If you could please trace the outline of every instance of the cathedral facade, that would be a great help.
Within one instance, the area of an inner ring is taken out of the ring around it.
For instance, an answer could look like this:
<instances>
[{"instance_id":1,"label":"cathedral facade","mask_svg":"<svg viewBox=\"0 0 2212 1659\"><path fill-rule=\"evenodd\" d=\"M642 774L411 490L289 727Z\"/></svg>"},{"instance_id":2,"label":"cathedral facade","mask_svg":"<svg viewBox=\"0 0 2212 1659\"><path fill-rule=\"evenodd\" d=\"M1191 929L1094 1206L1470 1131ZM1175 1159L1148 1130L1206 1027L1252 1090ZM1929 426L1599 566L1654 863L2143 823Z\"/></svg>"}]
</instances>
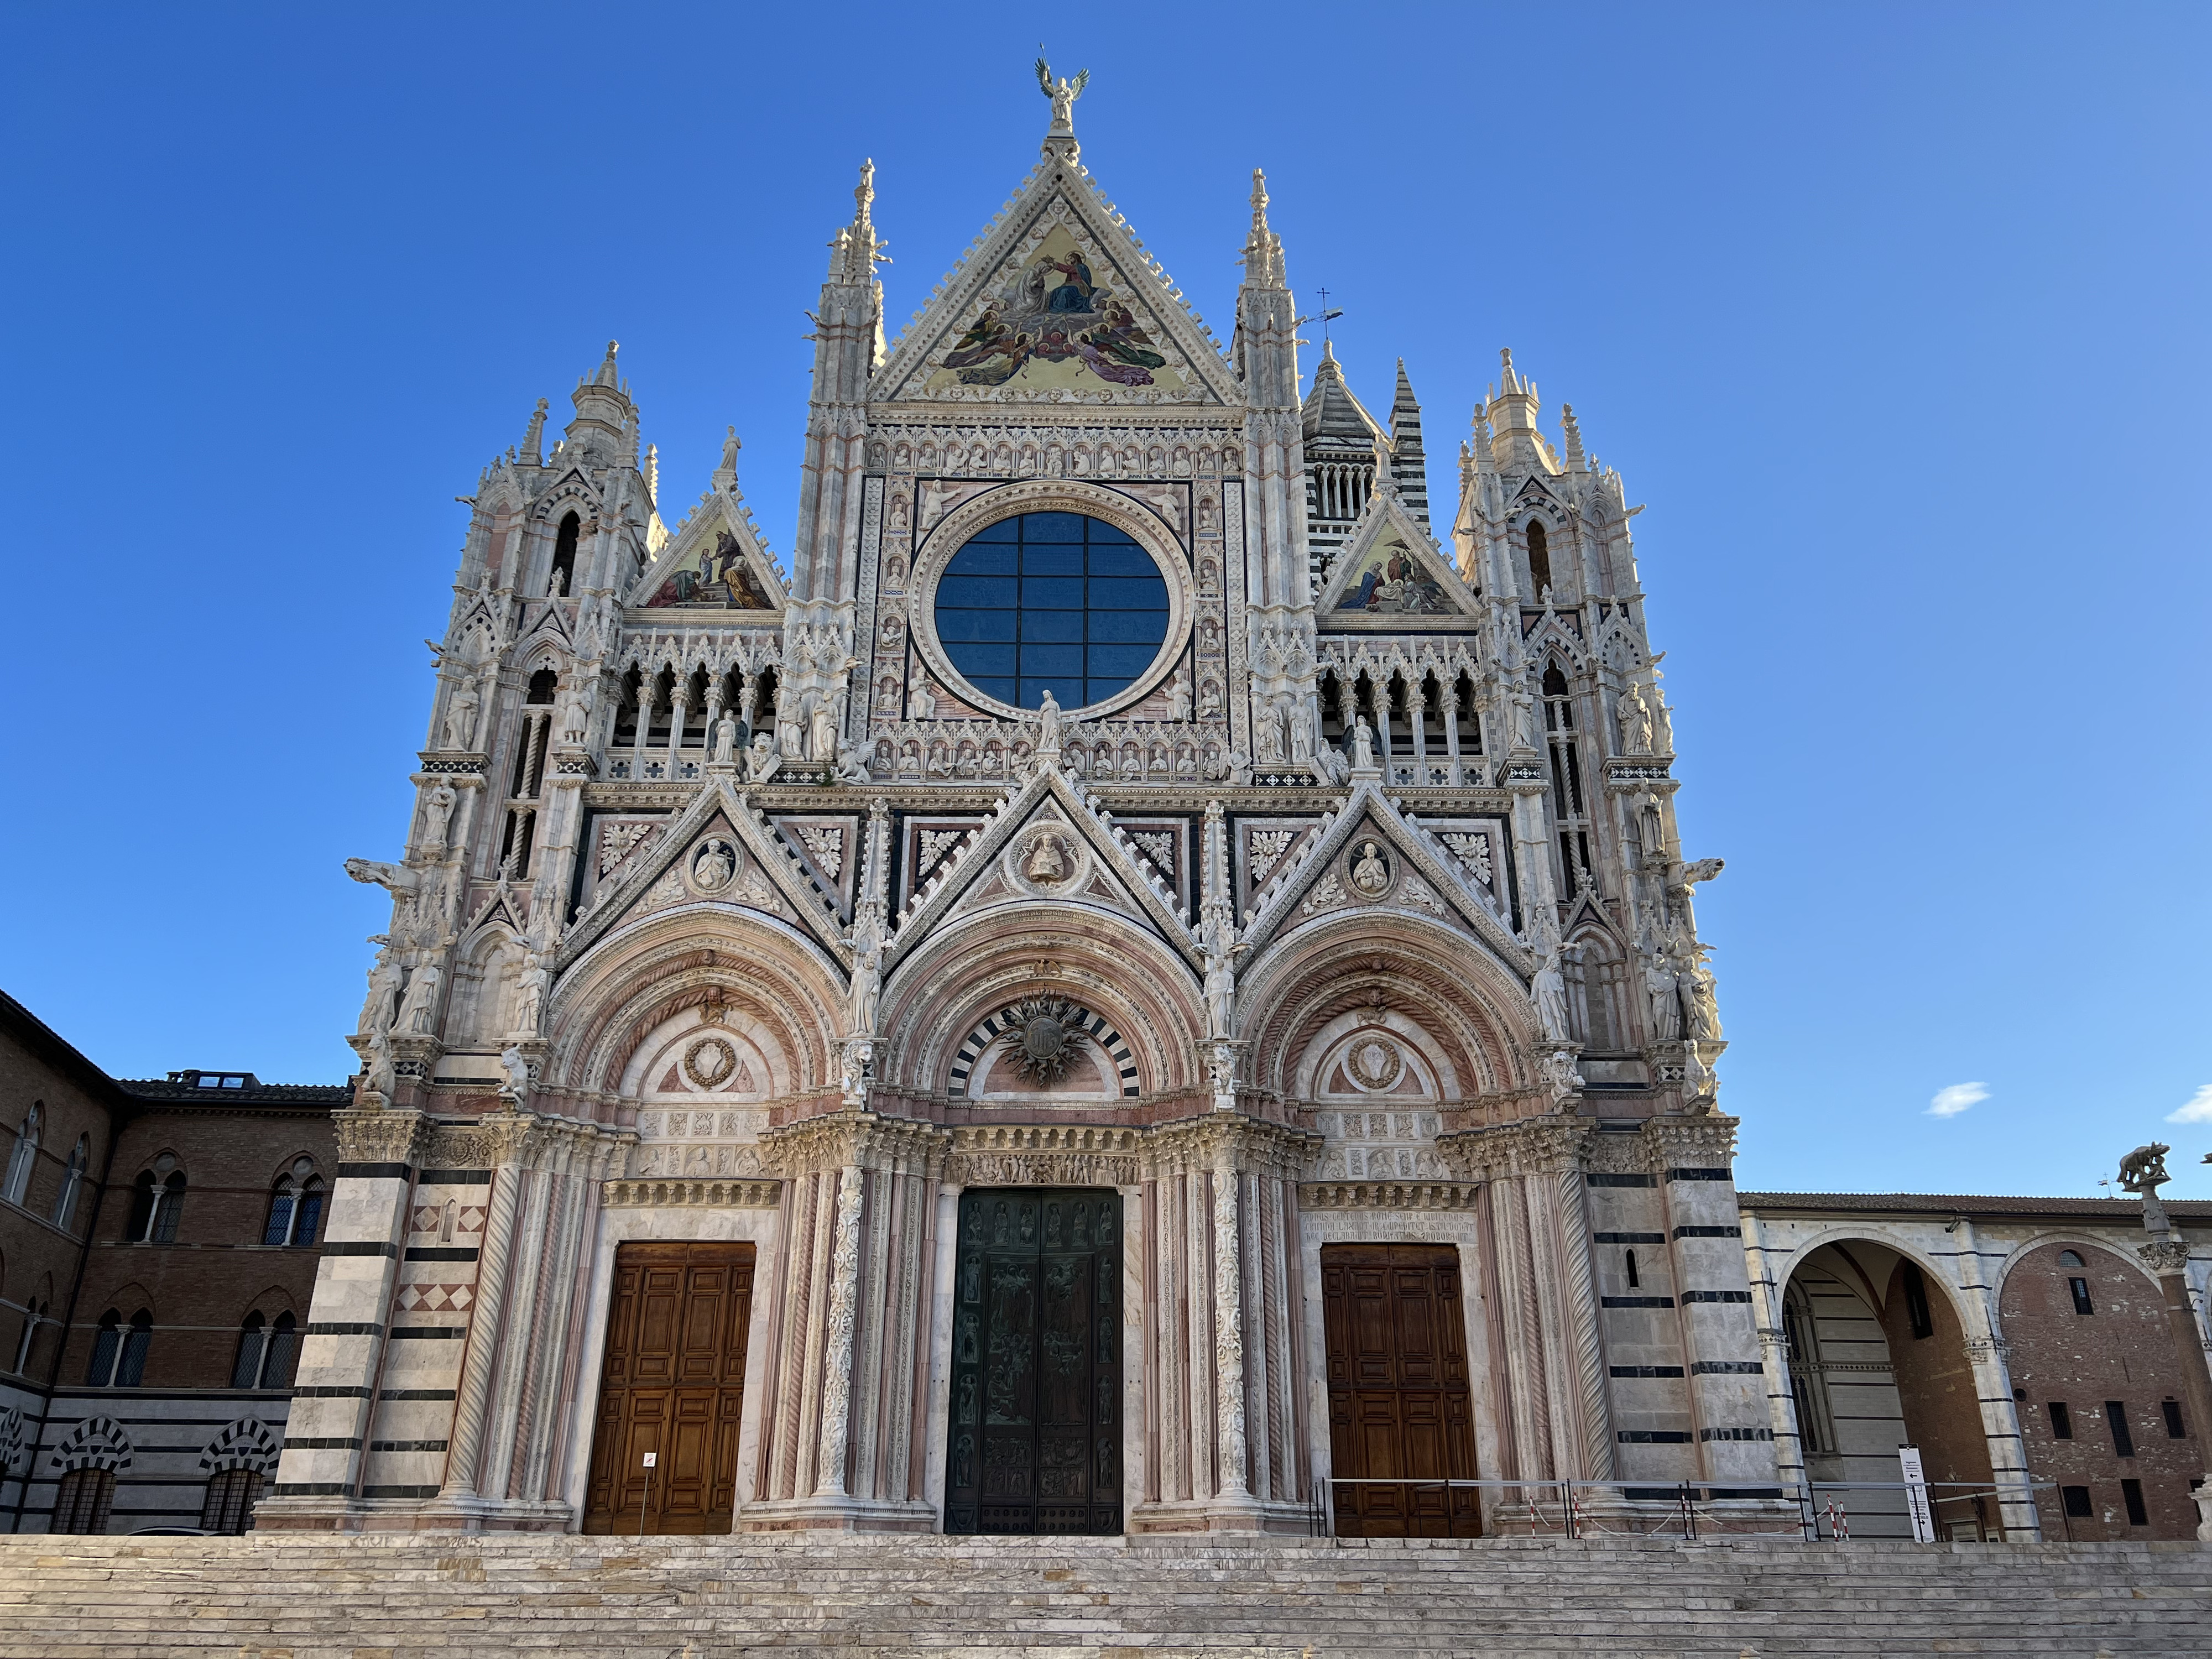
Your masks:
<instances>
[{"instance_id":1,"label":"cathedral facade","mask_svg":"<svg viewBox=\"0 0 2212 1659\"><path fill-rule=\"evenodd\" d=\"M797 533L787 579L741 498L735 433L697 504L671 514L611 344L548 453L545 403L477 486L401 857L348 866L393 896L353 1043L359 1057L281 1462L256 1514L262 1528L1439 1532L1506 1529L1529 1487L1586 1480L1585 1509L1669 1504L1684 1483L1749 1522L1781 1510L1773 1425L1713 1064L1723 1046L1692 896L1718 864L1686 860L1674 831L1671 747L1619 477L1587 455L1570 409L1556 445L1509 353L1460 450L1453 516L1434 520L1419 405L1401 366L1387 422L1371 416L1326 352L1302 395L1296 307L1257 173L1231 339L1217 342L1080 161L1064 82L1038 163L904 332L886 341L867 169L821 291Z\"/></svg>"}]
</instances>

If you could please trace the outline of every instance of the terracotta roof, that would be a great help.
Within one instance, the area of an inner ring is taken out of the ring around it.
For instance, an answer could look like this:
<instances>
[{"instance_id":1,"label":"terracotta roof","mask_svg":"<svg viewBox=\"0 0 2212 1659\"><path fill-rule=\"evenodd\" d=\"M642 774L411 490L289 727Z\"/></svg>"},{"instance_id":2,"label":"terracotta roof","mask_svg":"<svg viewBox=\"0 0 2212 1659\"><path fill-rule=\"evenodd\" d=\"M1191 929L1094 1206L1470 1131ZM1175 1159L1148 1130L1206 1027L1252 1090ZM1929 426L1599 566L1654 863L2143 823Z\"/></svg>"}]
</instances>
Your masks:
<instances>
[{"instance_id":1,"label":"terracotta roof","mask_svg":"<svg viewBox=\"0 0 2212 1659\"><path fill-rule=\"evenodd\" d=\"M351 1098L351 1084L308 1085L262 1083L252 1073L191 1071L174 1073L162 1079L118 1079L119 1088L142 1101L191 1104L215 1108L259 1105L343 1105ZM242 1079L231 1087L205 1079Z\"/></svg>"},{"instance_id":2,"label":"terracotta roof","mask_svg":"<svg viewBox=\"0 0 2212 1659\"><path fill-rule=\"evenodd\" d=\"M1807 1210L1826 1212L1868 1212L1981 1215L2065 1215L2093 1217L2105 1222L2140 1222L2141 1201L2132 1197L2072 1197L1938 1194L1909 1193L1842 1194L1739 1191L1739 1206L1745 1210ZM2166 1200L2166 1212L2178 1218L2212 1218L2212 1200Z\"/></svg>"}]
</instances>

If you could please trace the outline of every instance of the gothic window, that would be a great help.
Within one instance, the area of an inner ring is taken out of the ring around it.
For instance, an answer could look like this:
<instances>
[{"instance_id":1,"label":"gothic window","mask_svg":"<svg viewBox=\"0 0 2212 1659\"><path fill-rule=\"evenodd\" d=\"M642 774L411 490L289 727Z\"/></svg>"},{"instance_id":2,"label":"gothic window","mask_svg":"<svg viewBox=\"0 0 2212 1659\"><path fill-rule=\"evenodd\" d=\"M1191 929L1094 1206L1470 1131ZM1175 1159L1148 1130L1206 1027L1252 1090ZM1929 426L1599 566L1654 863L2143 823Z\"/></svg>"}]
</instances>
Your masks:
<instances>
[{"instance_id":1,"label":"gothic window","mask_svg":"<svg viewBox=\"0 0 2212 1659\"><path fill-rule=\"evenodd\" d=\"M1565 893L1571 899L1588 887L1591 863L1589 824L1572 697L1565 673L1555 661L1547 667L1541 680L1546 725L1552 763L1553 805L1559 826L1559 842Z\"/></svg>"},{"instance_id":2,"label":"gothic window","mask_svg":"<svg viewBox=\"0 0 2212 1659\"><path fill-rule=\"evenodd\" d=\"M1167 635L1170 606L1166 575L1150 553L1126 532L1102 520L1073 512L1042 512L1009 517L981 530L952 556L934 592L933 619L939 641L954 669L986 696L1017 708L1037 709L1048 691L1067 711L1095 705L1125 690L1152 667Z\"/></svg>"},{"instance_id":3,"label":"gothic window","mask_svg":"<svg viewBox=\"0 0 2212 1659\"><path fill-rule=\"evenodd\" d=\"M572 511L564 516L557 532L548 593L571 594L574 591L574 572L581 526L579 515Z\"/></svg>"},{"instance_id":4,"label":"gothic window","mask_svg":"<svg viewBox=\"0 0 2212 1659\"><path fill-rule=\"evenodd\" d=\"M1531 597L1540 599L1553 585L1547 530L1540 520L1531 519L1526 527L1527 547L1531 582Z\"/></svg>"},{"instance_id":5,"label":"gothic window","mask_svg":"<svg viewBox=\"0 0 2212 1659\"><path fill-rule=\"evenodd\" d=\"M296 1161L291 1171L278 1179L273 1190L262 1243L268 1245L311 1245L314 1243L323 1204L323 1185L310 1160L303 1157Z\"/></svg>"},{"instance_id":6,"label":"gothic window","mask_svg":"<svg viewBox=\"0 0 2212 1659\"><path fill-rule=\"evenodd\" d=\"M251 1469L235 1468L217 1472L208 1483L200 1522L202 1531L214 1534L239 1536L252 1528L253 1506L259 1494L262 1480L260 1474Z\"/></svg>"},{"instance_id":7,"label":"gothic window","mask_svg":"<svg viewBox=\"0 0 2212 1659\"><path fill-rule=\"evenodd\" d=\"M550 705L554 702L558 679L556 671L549 667L538 670L532 677L527 686L526 702L530 705Z\"/></svg>"},{"instance_id":8,"label":"gothic window","mask_svg":"<svg viewBox=\"0 0 2212 1659\"><path fill-rule=\"evenodd\" d=\"M154 1322L149 1310L142 1308L125 1323L116 1309L111 1308L100 1316L86 1381L86 1386L98 1388L135 1388L142 1385Z\"/></svg>"},{"instance_id":9,"label":"gothic window","mask_svg":"<svg viewBox=\"0 0 2212 1659\"><path fill-rule=\"evenodd\" d=\"M1932 1336L1934 1328L1932 1316L1923 1275L1917 1265L1909 1261L1901 1265L1901 1277L1911 1334L1916 1340Z\"/></svg>"},{"instance_id":10,"label":"gothic window","mask_svg":"<svg viewBox=\"0 0 2212 1659\"><path fill-rule=\"evenodd\" d=\"M1602 934L1593 932L1577 937L1563 965L1576 1035L1587 1049L1595 1052L1618 1051L1629 1047L1626 1011L1626 963Z\"/></svg>"},{"instance_id":11,"label":"gothic window","mask_svg":"<svg viewBox=\"0 0 2212 1659\"><path fill-rule=\"evenodd\" d=\"M19 1205L24 1201L35 1162L43 1122L43 1103L34 1101L18 1130L3 1183L0 1183L0 1197Z\"/></svg>"},{"instance_id":12,"label":"gothic window","mask_svg":"<svg viewBox=\"0 0 2212 1659\"><path fill-rule=\"evenodd\" d=\"M241 1327L229 1387L238 1389L279 1389L290 1385L297 1358L299 1335L294 1314L281 1312L271 1323L258 1311L248 1314Z\"/></svg>"},{"instance_id":13,"label":"gothic window","mask_svg":"<svg viewBox=\"0 0 2212 1659\"><path fill-rule=\"evenodd\" d=\"M1787 1288L1784 1297L1784 1331L1791 1388L1804 1451L1809 1456L1832 1454L1836 1446L1834 1426L1829 1407L1813 1310L1803 1290L1793 1281Z\"/></svg>"},{"instance_id":14,"label":"gothic window","mask_svg":"<svg viewBox=\"0 0 2212 1659\"><path fill-rule=\"evenodd\" d=\"M72 1222L88 1160L89 1150L88 1135L80 1135L65 1169L52 1217L54 1225L67 1230Z\"/></svg>"},{"instance_id":15,"label":"gothic window","mask_svg":"<svg viewBox=\"0 0 2212 1659\"><path fill-rule=\"evenodd\" d=\"M135 1185L134 1201L126 1231L126 1242L171 1243L176 1237L187 1184L184 1171L173 1169L164 1178L150 1169L141 1173Z\"/></svg>"},{"instance_id":16,"label":"gothic window","mask_svg":"<svg viewBox=\"0 0 2212 1659\"><path fill-rule=\"evenodd\" d=\"M1455 719L1458 724L1460 749L1463 756L1481 754L1483 750L1480 713L1474 682L1467 673L1462 673L1454 683L1455 696Z\"/></svg>"},{"instance_id":17,"label":"gothic window","mask_svg":"<svg viewBox=\"0 0 2212 1659\"><path fill-rule=\"evenodd\" d=\"M49 1531L58 1534L94 1534L106 1531L114 1496L115 1477L111 1471L87 1468L67 1472L59 1484Z\"/></svg>"},{"instance_id":18,"label":"gothic window","mask_svg":"<svg viewBox=\"0 0 2212 1659\"><path fill-rule=\"evenodd\" d=\"M1349 726L1349 715L1345 684L1333 669L1322 675L1318 687L1323 739L1333 746L1340 747Z\"/></svg>"},{"instance_id":19,"label":"gothic window","mask_svg":"<svg viewBox=\"0 0 2212 1659\"><path fill-rule=\"evenodd\" d=\"M17 1375L27 1376L30 1374L32 1355L39 1328L51 1316L51 1300L34 1297L27 1302L13 1352L11 1369Z\"/></svg>"}]
</instances>

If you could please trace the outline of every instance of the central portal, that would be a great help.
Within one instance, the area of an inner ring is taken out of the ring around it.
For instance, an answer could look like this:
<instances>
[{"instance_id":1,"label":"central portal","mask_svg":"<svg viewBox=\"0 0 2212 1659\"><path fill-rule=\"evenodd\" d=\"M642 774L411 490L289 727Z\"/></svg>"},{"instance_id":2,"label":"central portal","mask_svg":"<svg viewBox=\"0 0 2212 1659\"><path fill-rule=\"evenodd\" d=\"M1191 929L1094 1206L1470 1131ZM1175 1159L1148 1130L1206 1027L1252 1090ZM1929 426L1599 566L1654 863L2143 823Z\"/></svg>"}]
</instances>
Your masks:
<instances>
[{"instance_id":1,"label":"central portal","mask_svg":"<svg viewBox=\"0 0 2212 1659\"><path fill-rule=\"evenodd\" d=\"M1109 1189L971 1189L961 1197L954 1297L945 1510L948 1534L1117 1535L1122 1529L1120 1486L1121 1198Z\"/></svg>"}]
</instances>

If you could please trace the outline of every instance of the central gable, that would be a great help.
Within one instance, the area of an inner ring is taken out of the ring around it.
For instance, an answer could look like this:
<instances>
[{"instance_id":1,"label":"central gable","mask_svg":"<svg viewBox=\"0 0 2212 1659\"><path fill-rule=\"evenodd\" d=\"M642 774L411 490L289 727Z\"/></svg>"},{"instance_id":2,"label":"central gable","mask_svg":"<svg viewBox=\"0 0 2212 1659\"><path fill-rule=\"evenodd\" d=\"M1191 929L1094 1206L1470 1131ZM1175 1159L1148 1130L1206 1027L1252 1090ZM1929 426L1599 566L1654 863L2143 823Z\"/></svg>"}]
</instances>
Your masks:
<instances>
[{"instance_id":1,"label":"central gable","mask_svg":"<svg viewBox=\"0 0 2212 1659\"><path fill-rule=\"evenodd\" d=\"M1086 401L1223 405L1238 399L1234 379L1205 331L1123 223L1110 214L1073 161L1048 156L977 249L955 271L894 350L875 382L878 401Z\"/></svg>"}]
</instances>

